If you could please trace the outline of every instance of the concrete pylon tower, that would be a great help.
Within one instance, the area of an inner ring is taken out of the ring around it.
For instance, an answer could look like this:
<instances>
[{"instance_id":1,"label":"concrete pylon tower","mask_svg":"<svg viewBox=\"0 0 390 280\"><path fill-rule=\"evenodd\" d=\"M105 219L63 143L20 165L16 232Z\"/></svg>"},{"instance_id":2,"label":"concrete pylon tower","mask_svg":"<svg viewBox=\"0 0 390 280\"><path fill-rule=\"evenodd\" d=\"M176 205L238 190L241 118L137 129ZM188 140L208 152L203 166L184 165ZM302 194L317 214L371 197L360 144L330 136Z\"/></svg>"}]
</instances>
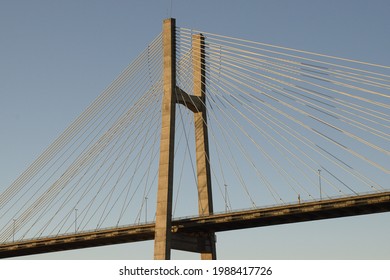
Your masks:
<instances>
[{"instance_id":1,"label":"concrete pylon tower","mask_svg":"<svg viewBox=\"0 0 390 280\"><path fill-rule=\"evenodd\" d=\"M154 259L170 259L171 249L201 253L201 259L216 259L215 232L186 233L172 232L172 205L173 183L175 126L176 104L182 104L194 113L196 154L198 186L198 201L199 215L209 215L213 213L208 141L205 90L205 64L204 37L200 34L194 35L192 39L193 73L193 95L188 94L176 86L176 40L175 19L166 19L163 23L163 83L164 93L162 103L162 118L159 171L156 216L154 253Z\"/></svg>"}]
</instances>

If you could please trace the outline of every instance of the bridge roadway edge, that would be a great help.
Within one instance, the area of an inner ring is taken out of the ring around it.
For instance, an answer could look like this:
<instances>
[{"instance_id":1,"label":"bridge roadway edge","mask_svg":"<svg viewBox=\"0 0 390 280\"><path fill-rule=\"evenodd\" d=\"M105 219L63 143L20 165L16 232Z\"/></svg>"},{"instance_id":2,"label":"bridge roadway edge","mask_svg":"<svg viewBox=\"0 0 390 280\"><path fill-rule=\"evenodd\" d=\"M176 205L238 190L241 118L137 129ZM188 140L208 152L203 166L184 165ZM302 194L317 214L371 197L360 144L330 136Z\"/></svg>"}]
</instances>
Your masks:
<instances>
[{"instance_id":1,"label":"bridge roadway edge","mask_svg":"<svg viewBox=\"0 0 390 280\"><path fill-rule=\"evenodd\" d=\"M390 212L390 191L380 193L317 201L262 208L217 214L206 216L181 219L172 221L172 234L179 233L189 233L194 234L205 231L205 229L217 232L258 227L293 223L326 219L353 216L386 212ZM83 232L72 234L6 243L0 245L0 258L6 258L36 254L70 250L117 244L150 240L154 240L154 223L137 225L87 232Z\"/></svg>"}]
</instances>

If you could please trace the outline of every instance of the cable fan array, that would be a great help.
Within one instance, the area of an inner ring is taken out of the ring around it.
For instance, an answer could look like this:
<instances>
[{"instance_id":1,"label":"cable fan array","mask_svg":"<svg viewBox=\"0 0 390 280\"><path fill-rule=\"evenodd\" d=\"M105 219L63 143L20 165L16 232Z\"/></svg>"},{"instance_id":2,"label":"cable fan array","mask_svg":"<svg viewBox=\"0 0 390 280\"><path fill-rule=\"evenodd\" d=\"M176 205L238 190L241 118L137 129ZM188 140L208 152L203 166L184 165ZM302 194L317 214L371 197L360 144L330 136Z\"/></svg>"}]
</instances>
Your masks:
<instances>
[{"instance_id":1,"label":"cable fan array","mask_svg":"<svg viewBox=\"0 0 390 280\"><path fill-rule=\"evenodd\" d=\"M356 195L367 192L378 192L389 188L389 113L390 67L356 61L218 35L180 27L177 32L178 56L177 85L188 93L192 93L192 35L202 33L205 37L205 56L204 60L206 95L210 149L210 161L216 211L226 211L248 207L324 199L336 196ZM188 134L187 139L194 139L193 135ZM178 113L186 115L182 108ZM194 121L189 117L190 127ZM193 141L188 147L194 146Z\"/></svg>"},{"instance_id":2,"label":"cable fan array","mask_svg":"<svg viewBox=\"0 0 390 280\"><path fill-rule=\"evenodd\" d=\"M162 72L162 39L160 34L112 83L40 156L12 185L0 195L0 220L3 229L0 233L1 242L83 231L118 225L135 223L141 219L141 210L146 202L145 198L155 196L151 192L152 186L156 184L158 155L159 151L159 134L161 122Z\"/></svg>"},{"instance_id":3,"label":"cable fan array","mask_svg":"<svg viewBox=\"0 0 390 280\"><path fill-rule=\"evenodd\" d=\"M207 124L210 154L208 158L211 170L214 212L231 211L246 208L324 199L336 196L358 195L367 192L380 192L389 188L389 126L390 67L361 62L182 28L176 28L176 82L181 91L175 91L177 100L183 92L193 95L193 60L197 54L192 52L192 35L202 33L205 38L204 45L205 53L203 62L207 115ZM31 238L74 233L153 221L156 201L161 119L161 102L163 94L162 67L162 35L160 34L118 77L0 196L0 242L9 242ZM198 214L195 142L193 113L184 106L177 104L176 119L173 218Z\"/></svg>"}]
</instances>

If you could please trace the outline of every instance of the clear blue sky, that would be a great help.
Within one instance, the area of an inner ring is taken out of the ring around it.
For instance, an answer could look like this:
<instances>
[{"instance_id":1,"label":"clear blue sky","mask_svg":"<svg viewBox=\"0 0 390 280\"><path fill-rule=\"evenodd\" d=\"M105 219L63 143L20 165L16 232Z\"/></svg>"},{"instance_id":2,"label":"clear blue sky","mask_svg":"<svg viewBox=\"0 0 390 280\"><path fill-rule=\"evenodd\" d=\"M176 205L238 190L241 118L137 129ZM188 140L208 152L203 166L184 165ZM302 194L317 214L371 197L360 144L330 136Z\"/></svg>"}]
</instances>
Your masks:
<instances>
[{"instance_id":1,"label":"clear blue sky","mask_svg":"<svg viewBox=\"0 0 390 280\"><path fill-rule=\"evenodd\" d=\"M178 26L283 46L386 65L390 65L390 2L386 0L331 0L327 1L313 0L267 0L225 1L219 0L175 1L165 0L70 1L16 0L2 0L0 4L0 136L0 191L8 186L63 130L147 45L161 30L162 19L172 16L176 18ZM218 257L225 259L246 258L250 259L331 258L390 259L390 232L389 213L368 216L246 230L218 234ZM33 258L97 258L122 259L153 258L153 242L141 243L38 256ZM174 257L180 258L195 257L175 252Z\"/></svg>"}]
</instances>

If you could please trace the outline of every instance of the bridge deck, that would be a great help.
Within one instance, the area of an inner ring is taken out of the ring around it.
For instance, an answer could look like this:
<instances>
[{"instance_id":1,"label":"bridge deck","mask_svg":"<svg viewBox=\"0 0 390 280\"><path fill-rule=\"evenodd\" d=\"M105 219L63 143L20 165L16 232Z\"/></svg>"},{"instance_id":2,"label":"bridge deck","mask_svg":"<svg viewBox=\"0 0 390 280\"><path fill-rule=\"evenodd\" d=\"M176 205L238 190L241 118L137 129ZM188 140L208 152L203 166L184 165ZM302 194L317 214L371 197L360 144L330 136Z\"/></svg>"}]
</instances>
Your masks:
<instances>
[{"instance_id":1,"label":"bridge deck","mask_svg":"<svg viewBox=\"0 0 390 280\"><path fill-rule=\"evenodd\" d=\"M390 211L390 192L382 192L382 193L363 195L341 198L295 204L273 207L263 208L218 214L202 217L186 218L173 221L172 226L173 233L180 232L194 233L209 230L215 232L283 224L325 219L351 216L385 212ZM8 243L0 245L0 258L3 258L51 252L125 243L149 240L154 239L154 223L142 225L137 225L72 234Z\"/></svg>"}]
</instances>

